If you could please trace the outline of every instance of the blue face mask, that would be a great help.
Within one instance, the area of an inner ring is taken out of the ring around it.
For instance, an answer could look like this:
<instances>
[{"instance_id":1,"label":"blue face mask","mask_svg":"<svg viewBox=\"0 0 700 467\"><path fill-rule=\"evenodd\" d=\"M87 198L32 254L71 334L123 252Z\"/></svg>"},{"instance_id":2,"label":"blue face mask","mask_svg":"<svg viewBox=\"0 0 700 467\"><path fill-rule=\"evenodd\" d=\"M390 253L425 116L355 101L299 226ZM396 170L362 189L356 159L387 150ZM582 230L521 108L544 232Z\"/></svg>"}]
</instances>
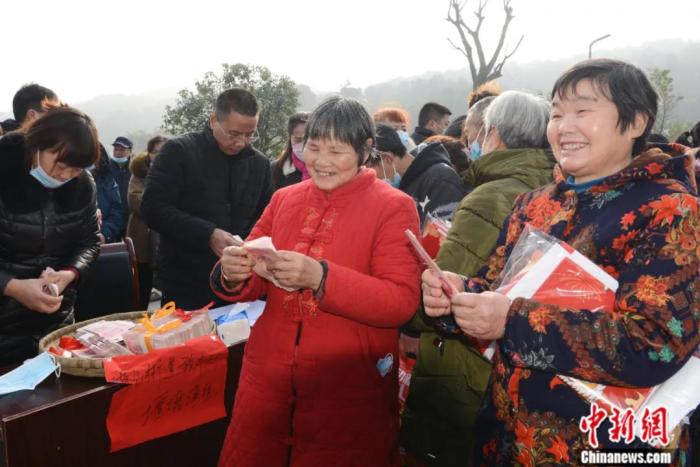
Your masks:
<instances>
[{"instance_id":1,"label":"blue face mask","mask_svg":"<svg viewBox=\"0 0 700 467\"><path fill-rule=\"evenodd\" d=\"M470 146L470 152L469 156L472 161L474 161L478 160L481 156L481 147L478 141L474 141Z\"/></svg>"},{"instance_id":2,"label":"blue face mask","mask_svg":"<svg viewBox=\"0 0 700 467\"><path fill-rule=\"evenodd\" d=\"M52 373L56 372L59 377L61 368L57 366L53 358L46 352L24 362L21 366L5 374L0 377L0 394L5 394L21 390L32 390Z\"/></svg>"},{"instance_id":3,"label":"blue face mask","mask_svg":"<svg viewBox=\"0 0 700 467\"><path fill-rule=\"evenodd\" d=\"M382 180L391 185L392 187L399 188L399 187L401 180L401 176L396 169L392 161L392 167L394 171L394 175L392 179L387 178L386 175L386 171L384 167L384 162L382 159L382 170L384 173L384 177Z\"/></svg>"},{"instance_id":4,"label":"blue face mask","mask_svg":"<svg viewBox=\"0 0 700 467\"><path fill-rule=\"evenodd\" d=\"M409 134L405 131L401 130L397 130L397 133L401 142L406 148L410 148L410 138Z\"/></svg>"},{"instance_id":5,"label":"blue face mask","mask_svg":"<svg viewBox=\"0 0 700 467\"><path fill-rule=\"evenodd\" d=\"M30 169L30 175L36 179L41 185L48 189L56 189L62 186L70 180L61 181L54 178L47 174L38 162L37 167Z\"/></svg>"},{"instance_id":6,"label":"blue face mask","mask_svg":"<svg viewBox=\"0 0 700 467\"><path fill-rule=\"evenodd\" d=\"M115 157L117 156L109 155L110 159L119 164L124 164L128 162L129 158L129 156L119 157Z\"/></svg>"}]
</instances>

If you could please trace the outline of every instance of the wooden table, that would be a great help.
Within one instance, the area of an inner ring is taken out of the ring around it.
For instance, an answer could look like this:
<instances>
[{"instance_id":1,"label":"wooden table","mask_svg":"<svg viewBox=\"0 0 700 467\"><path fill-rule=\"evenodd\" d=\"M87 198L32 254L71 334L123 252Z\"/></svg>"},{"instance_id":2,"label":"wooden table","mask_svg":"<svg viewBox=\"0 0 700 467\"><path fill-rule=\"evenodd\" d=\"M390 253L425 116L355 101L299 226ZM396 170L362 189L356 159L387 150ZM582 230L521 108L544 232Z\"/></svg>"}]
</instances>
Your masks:
<instances>
[{"instance_id":1,"label":"wooden table","mask_svg":"<svg viewBox=\"0 0 700 467\"><path fill-rule=\"evenodd\" d=\"M123 385L108 383L99 378L86 378L63 375L58 379L52 375L33 391L24 391L0 396L0 467L25 467L134 466L154 467L163 466L215 466L230 418L231 411L241 367L244 343L229 348L226 394L227 417L177 433L110 454L109 449L110 443L105 422L112 396Z\"/></svg>"}]
</instances>

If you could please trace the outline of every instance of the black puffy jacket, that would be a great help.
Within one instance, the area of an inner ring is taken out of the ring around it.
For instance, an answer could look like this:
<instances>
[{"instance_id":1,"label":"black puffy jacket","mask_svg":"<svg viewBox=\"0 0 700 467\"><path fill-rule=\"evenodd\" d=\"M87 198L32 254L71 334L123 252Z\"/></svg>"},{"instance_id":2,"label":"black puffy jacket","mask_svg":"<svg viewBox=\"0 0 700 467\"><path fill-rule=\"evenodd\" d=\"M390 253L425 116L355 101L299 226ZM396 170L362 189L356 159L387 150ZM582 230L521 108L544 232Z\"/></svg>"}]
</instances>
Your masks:
<instances>
[{"instance_id":1,"label":"black puffy jacket","mask_svg":"<svg viewBox=\"0 0 700 467\"><path fill-rule=\"evenodd\" d=\"M82 277L99 253L99 241L95 202L95 186L91 175L85 171L77 178L54 190L46 189L30 175L24 161L24 134L14 133L0 139L0 291L4 291L7 284L13 278L20 279L37 278L47 266L56 270L75 268ZM75 299L75 288L69 287L64 292L64 298L59 311L53 314L45 314L29 310L18 302L4 295L0 295L0 364L14 363L35 354L38 341L43 335L73 321L73 306Z\"/></svg>"},{"instance_id":2,"label":"black puffy jacket","mask_svg":"<svg viewBox=\"0 0 700 467\"><path fill-rule=\"evenodd\" d=\"M442 144L437 142L420 145L414 150L417 154L401 179L399 189L412 197L416 203L422 227L428 214L439 219L450 219L463 197L467 195L469 191L451 165L448 153Z\"/></svg>"},{"instance_id":3,"label":"black puffy jacket","mask_svg":"<svg viewBox=\"0 0 700 467\"><path fill-rule=\"evenodd\" d=\"M188 134L168 141L153 162L148 173L141 206L141 213L147 225L160 234L159 261L161 283L165 298L175 300L180 307L191 308L204 306L210 301L219 301L209 288L209 275L218 258L210 249L209 240L215 228L246 237L270 200L271 194L270 161L260 152L249 146L236 155L226 155L219 148L209 126L201 132Z\"/></svg>"}]
</instances>

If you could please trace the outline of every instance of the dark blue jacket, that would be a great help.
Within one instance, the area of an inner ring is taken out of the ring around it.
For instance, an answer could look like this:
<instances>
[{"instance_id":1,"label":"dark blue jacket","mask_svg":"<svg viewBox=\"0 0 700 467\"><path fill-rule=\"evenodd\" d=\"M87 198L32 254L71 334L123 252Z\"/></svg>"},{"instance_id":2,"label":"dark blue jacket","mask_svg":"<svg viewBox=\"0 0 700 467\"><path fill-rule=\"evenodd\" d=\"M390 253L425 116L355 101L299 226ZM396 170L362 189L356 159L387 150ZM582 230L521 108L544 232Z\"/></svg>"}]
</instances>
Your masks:
<instances>
[{"instance_id":1,"label":"dark blue jacket","mask_svg":"<svg viewBox=\"0 0 700 467\"><path fill-rule=\"evenodd\" d=\"M118 185L111 170L106 165L102 165L94 174L93 173L97 189L97 207L101 210L102 216L102 222L100 231L105 237L107 243L118 242L126 226L126 222L127 218L124 214L123 205L120 196Z\"/></svg>"},{"instance_id":2,"label":"dark blue jacket","mask_svg":"<svg viewBox=\"0 0 700 467\"><path fill-rule=\"evenodd\" d=\"M120 233L123 235L125 233L126 225L129 216L128 199L128 186L131 175L129 168L129 162L121 165L110 159L108 166L111 173L118 187L118 191L120 198L124 220L123 229Z\"/></svg>"}]
</instances>

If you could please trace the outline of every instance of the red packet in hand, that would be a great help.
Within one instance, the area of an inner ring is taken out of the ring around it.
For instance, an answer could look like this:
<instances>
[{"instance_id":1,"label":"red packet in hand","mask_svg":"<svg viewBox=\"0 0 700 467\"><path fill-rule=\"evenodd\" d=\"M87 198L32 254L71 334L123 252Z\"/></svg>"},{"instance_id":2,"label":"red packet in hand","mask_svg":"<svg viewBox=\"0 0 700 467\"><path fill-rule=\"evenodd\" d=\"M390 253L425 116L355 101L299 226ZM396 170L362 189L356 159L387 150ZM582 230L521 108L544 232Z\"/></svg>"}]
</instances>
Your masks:
<instances>
[{"instance_id":1,"label":"red packet in hand","mask_svg":"<svg viewBox=\"0 0 700 467\"><path fill-rule=\"evenodd\" d=\"M435 273L438 277L440 279L443 292L450 298L457 292L444 273L426 251L420 242L410 230L406 229L405 234L419 256L429 269Z\"/></svg>"}]
</instances>

